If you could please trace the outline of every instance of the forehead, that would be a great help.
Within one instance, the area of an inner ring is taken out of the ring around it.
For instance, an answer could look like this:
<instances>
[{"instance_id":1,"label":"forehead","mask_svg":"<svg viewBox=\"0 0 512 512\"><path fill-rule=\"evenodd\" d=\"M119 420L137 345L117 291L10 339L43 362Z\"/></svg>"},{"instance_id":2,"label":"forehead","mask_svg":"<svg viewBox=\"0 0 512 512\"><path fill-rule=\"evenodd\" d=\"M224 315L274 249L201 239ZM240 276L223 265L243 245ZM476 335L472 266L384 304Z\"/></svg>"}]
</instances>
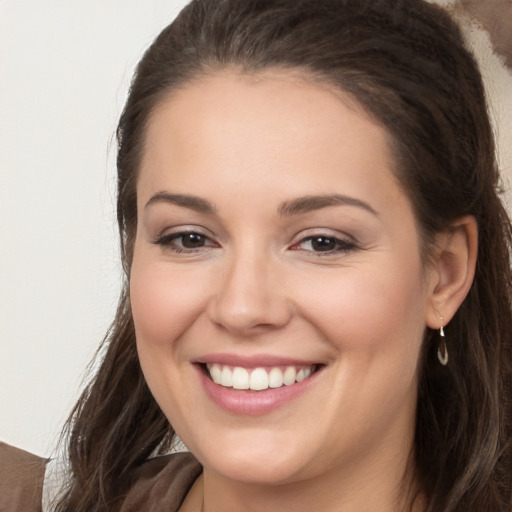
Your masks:
<instances>
[{"instance_id":1,"label":"forehead","mask_svg":"<svg viewBox=\"0 0 512 512\"><path fill-rule=\"evenodd\" d=\"M169 94L156 108L149 119L139 180L139 194L148 195L151 189L172 187L177 193L190 193L190 188L209 195L213 188L234 187L243 184L257 192L267 193L285 185L289 195L303 195L306 188L311 193L331 193L335 187L344 188L339 192L372 193L386 187L396 195L399 187L392 170L394 165L387 131L376 123L353 99L330 86L306 77L283 72L248 75L226 71L202 77Z\"/></svg>"}]
</instances>

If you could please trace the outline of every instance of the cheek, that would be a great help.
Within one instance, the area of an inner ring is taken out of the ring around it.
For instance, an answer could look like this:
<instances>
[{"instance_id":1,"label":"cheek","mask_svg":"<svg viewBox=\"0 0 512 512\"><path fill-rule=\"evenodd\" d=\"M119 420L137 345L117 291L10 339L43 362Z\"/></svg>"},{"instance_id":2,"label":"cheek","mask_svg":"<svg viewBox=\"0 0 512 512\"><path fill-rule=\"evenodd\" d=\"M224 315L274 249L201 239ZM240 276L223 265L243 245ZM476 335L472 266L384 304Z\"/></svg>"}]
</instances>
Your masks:
<instances>
[{"instance_id":1,"label":"cheek","mask_svg":"<svg viewBox=\"0 0 512 512\"><path fill-rule=\"evenodd\" d=\"M374 350L381 352L407 348L419 349L418 340L422 339L425 326L424 322L426 302L426 296L421 285L421 270L419 265L411 265L412 269L388 269L387 273L381 270L385 267L376 265L372 268L345 269L336 276L326 276L320 280L310 281L303 279L296 287L297 302L302 304L301 313L333 344L340 350L371 354Z\"/></svg>"},{"instance_id":2,"label":"cheek","mask_svg":"<svg viewBox=\"0 0 512 512\"><path fill-rule=\"evenodd\" d=\"M130 297L135 329L138 356L145 379L154 397L164 413L176 429L184 432L188 429L182 420L189 414L187 403L183 404L183 397L190 396L181 378L183 369L187 366L184 354L185 347L181 340L183 334L196 320L203 310L207 282L204 277L198 278L197 273L189 272L185 269L176 269L167 263L150 261L136 255L131 269L130 290Z\"/></svg>"},{"instance_id":3,"label":"cheek","mask_svg":"<svg viewBox=\"0 0 512 512\"><path fill-rule=\"evenodd\" d=\"M175 348L173 344L180 336L194 321L201 312L205 301L205 281L198 278L197 274L183 269L175 269L167 263L149 262L134 258L131 274L130 287L130 299L137 337L137 343L140 348L149 347L158 348L164 350Z\"/></svg>"}]
</instances>

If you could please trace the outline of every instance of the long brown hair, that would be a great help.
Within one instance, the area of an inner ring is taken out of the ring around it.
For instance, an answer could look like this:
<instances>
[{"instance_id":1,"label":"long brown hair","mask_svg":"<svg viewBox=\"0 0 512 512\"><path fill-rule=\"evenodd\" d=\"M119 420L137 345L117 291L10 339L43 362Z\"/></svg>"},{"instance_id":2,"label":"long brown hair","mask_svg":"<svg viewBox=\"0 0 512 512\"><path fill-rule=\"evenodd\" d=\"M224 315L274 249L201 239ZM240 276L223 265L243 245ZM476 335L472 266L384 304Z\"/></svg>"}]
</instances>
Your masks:
<instances>
[{"instance_id":1,"label":"long brown hair","mask_svg":"<svg viewBox=\"0 0 512 512\"><path fill-rule=\"evenodd\" d=\"M396 175L413 203L427 259L434 233L449 228L455 218L468 214L475 216L479 227L479 251L475 278L470 292L445 332L450 345L450 364L442 368L435 355L439 335L426 329L419 392L413 466L428 503L427 512L510 512L512 503L511 390L512 370L511 351L512 329L510 252L511 226L501 201L499 177L481 77L472 55L465 49L459 28L443 10L422 0L195 0L158 36L139 63L118 128L118 219L126 280L115 319L98 355L102 360L70 416L67 426L70 470L69 485L57 509L62 512L115 510L119 497L129 488L132 471L152 454L165 452L173 441L174 432L148 390L138 362L128 292L128 286L137 218L136 179L149 117L168 93L195 78L233 66L248 74L273 68L298 70L337 87L355 98L390 134L396 159Z\"/></svg>"}]
</instances>

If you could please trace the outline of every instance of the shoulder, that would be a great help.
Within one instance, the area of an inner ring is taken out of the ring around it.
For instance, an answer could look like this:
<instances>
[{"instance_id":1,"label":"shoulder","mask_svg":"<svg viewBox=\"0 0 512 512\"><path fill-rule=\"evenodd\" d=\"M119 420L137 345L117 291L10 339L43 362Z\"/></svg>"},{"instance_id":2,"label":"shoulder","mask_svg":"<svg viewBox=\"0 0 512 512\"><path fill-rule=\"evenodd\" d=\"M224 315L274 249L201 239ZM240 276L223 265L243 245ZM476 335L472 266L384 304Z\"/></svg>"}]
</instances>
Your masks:
<instances>
[{"instance_id":1,"label":"shoulder","mask_svg":"<svg viewBox=\"0 0 512 512\"><path fill-rule=\"evenodd\" d=\"M134 471L131 480L131 485L122 502L120 512L158 512L162 510L177 511L191 487L202 471L202 467L192 454L188 453L176 453L148 460ZM48 460L11 446L0 442L0 512L40 512L42 508L42 493L46 467Z\"/></svg>"},{"instance_id":2,"label":"shoulder","mask_svg":"<svg viewBox=\"0 0 512 512\"><path fill-rule=\"evenodd\" d=\"M189 490L202 471L202 467L192 454L185 451L151 459L147 461L134 472L130 489L124 499L120 508L120 512L134 512L144 510L144 512L155 512L163 510L174 511L178 510Z\"/></svg>"},{"instance_id":3,"label":"shoulder","mask_svg":"<svg viewBox=\"0 0 512 512\"><path fill-rule=\"evenodd\" d=\"M4 443L0 441L0 510L8 512L37 512L41 510L41 504L43 483L47 459L42 458Z\"/></svg>"}]
</instances>

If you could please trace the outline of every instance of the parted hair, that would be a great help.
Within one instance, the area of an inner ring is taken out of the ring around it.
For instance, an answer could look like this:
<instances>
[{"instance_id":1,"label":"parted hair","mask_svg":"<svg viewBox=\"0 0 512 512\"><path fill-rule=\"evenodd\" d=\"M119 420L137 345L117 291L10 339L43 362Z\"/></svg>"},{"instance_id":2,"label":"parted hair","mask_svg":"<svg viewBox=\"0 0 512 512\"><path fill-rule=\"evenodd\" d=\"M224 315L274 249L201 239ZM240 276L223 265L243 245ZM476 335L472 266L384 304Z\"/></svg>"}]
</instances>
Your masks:
<instances>
[{"instance_id":1,"label":"parted hair","mask_svg":"<svg viewBox=\"0 0 512 512\"><path fill-rule=\"evenodd\" d=\"M115 511L131 482L133 471L151 455L165 453L174 442L175 432L156 403L147 386L138 361L129 297L129 280L137 222L136 183L148 123L152 113L171 92L200 77L230 67L249 74L275 69L291 70L338 88L357 102L371 117L388 131L395 160L394 172L414 208L426 262L436 233L446 230L461 216L473 215L478 223L479 245L475 278L468 295L446 329L451 361L443 368L436 359L439 335L426 327L421 361L415 437L411 468L420 491L427 499L426 512L510 512L512 505L512 399L511 225L501 200L500 180L482 80L476 62L464 45L459 27L442 8L421 0L194 0L159 34L138 65L118 127L118 186L117 209L125 281L115 318L96 356L99 360L67 422L65 432L70 469L67 484L56 510L60 512Z\"/></svg>"}]
</instances>

